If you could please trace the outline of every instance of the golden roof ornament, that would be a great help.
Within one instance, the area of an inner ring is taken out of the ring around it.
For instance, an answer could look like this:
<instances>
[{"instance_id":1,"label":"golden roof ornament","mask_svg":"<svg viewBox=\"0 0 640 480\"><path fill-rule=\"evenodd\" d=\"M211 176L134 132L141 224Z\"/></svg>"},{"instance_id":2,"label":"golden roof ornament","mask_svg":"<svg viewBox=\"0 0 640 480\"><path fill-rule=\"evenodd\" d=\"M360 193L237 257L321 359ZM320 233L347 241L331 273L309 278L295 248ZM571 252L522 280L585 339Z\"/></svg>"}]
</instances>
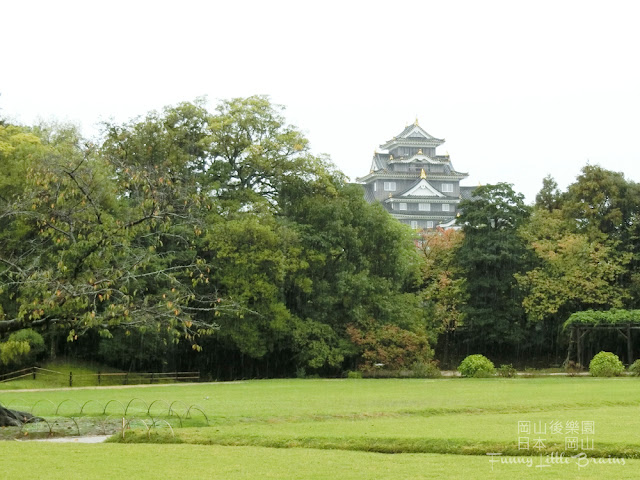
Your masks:
<instances>
[{"instance_id":1,"label":"golden roof ornament","mask_svg":"<svg viewBox=\"0 0 640 480\"><path fill-rule=\"evenodd\" d=\"M393 155L390 155L389 160L394 160L394 159Z\"/></svg>"},{"instance_id":2,"label":"golden roof ornament","mask_svg":"<svg viewBox=\"0 0 640 480\"><path fill-rule=\"evenodd\" d=\"M418 120L418 118L417 115L414 123L415 126L418 126L419 125Z\"/></svg>"},{"instance_id":3,"label":"golden roof ornament","mask_svg":"<svg viewBox=\"0 0 640 480\"><path fill-rule=\"evenodd\" d=\"M419 155L423 155L423 153L422 149L419 149L417 153Z\"/></svg>"},{"instance_id":4,"label":"golden roof ornament","mask_svg":"<svg viewBox=\"0 0 640 480\"><path fill-rule=\"evenodd\" d=\"M426 179L426 173L424 169L424 168L421 169L420 178L422 179Z\"/></svg>"}]
</instances>

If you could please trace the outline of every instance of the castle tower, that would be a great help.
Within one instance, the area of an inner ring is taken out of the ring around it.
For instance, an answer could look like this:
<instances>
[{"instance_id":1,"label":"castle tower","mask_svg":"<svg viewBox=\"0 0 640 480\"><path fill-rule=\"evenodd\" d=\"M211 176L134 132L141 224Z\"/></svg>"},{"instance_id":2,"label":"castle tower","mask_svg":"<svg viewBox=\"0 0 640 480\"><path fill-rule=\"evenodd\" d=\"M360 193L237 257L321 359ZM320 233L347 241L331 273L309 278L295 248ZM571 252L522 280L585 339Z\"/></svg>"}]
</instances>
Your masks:
<instances>
[{"instance_id":1,"label":"castle tower","mask_svg":"<svg viewBox=\"0 0 640 480\"><path fill-rule=\"evenodd\" d=\"M364 186L366 199L371 202L380 201L395 218L415 229L430 229L440 226L444 228L452 226L455 222L459 202L464 198L468 198L473 188L460 186L460 182L469 174L456 171L453 167L449 155L436 155L436 148L443 144L446 140L433 137L420 127L417 121L413 125L407 127L397 136L380 146L381 151L374 153L369 174L357 179Z\"/></svg>"}]
</instances>

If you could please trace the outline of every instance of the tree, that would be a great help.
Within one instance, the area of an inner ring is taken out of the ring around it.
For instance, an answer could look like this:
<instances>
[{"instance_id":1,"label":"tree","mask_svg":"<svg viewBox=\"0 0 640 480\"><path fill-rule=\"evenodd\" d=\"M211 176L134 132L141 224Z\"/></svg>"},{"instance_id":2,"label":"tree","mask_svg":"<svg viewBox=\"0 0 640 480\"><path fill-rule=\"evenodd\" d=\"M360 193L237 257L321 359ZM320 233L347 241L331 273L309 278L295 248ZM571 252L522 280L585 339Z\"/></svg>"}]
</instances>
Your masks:
<instances>
[{"instance_id":1,"label":"tree","mask_svg":"<svg viewBox=\"0 0 640 480\"><path fill-rule=\"evenodd\" d=\"M562 195L555 180L548 174L543 180L543 185L540 191L536 196L535 206L538 208L543 208L549 211L552 211L561 207L562 201Z\"/></svg>"},{"instance_id":2,"label":"tree","mask_svg":"<svg viewBox=\"0 0 640 480\"><path fill-rule=\"evenodd\" d=\"M624 248L636 226L640 209L640 187L633 182L627 181L622 173L609 171L599 166L586 165L575 182L569 186L566 195L566 201L563 207L565 218L573 223L575 231L588 234L593 238L600 233L622 242L620 246Z\"/></svg>"},{"instance_id":3,"label":"tree","mask_svg":"<svg viewBox=\"0 0 640 480\"><path fill-rule=\"evenodd\" d=\"M304 177L312 172L307 163L314 163L314 157L308 155L308 141L297 128L286 124L281 112L283 107L271 104L267 96L254 96L246 98L236 98L220 102L216 109L217 113L209 117L209 132L207 149L210 157L201 169L206 175L208 184L222 200L235 200L241 203L252 202L258 197L267 199L275 203L283 183L296 176Z\"/></svg>"},{"instance_id":4,"label":"tree","mask_svg":"<svg viewBox=\"0 0 640 480\"><path fill-rule=\"evenodd\" d=\"M292 183L286 191L287 203L282 206L284 214L298 235L302 246L301 259L307 267L299 270L287 281L285 296L290 310L307 325L326 326L331 329L313 328L313 332L332 331L333 335L324 335L322 341L315 332L313 342L323 341L326 345L327 359L354 358L358 354L345 330L349 324L364 332L377 331L385 325L393 325L403 330L423 334L427 332L426 317L419 294L420 259L414 244L412 231L392 218L381 205L367 203L359 186L344 184L342 178L329 175L305 185ZM309 341L299 336L301 352Z\"/></svg>"},{"instance_id":5,"label":"tree","mask_svg":"<svg viewBox=\"0 0 640 480\"><path fill-rule=\"evenodd\" d=\"M529 219L530 209L524 203L522 194L516 193L509 184L501 183L496 185L481 186L474 190L472 199L461 202L460 207L462 213L457 222L463 226L464 238L456 256L457 262L466 281L464 285L468 300L463 310L466 316L467 342L472 345L482 345L488 348L501 346L517 346L524 338L524 313L521 306L521 298L514 274L525 271L529 262L525 243L518 234L518 229Z\"/></svg>"},{"instance_id":6,"label":"tree","mask_svg":"<svg viewBox=\"0 0 640 480\"><path fill-rule=\"evenodd\" d=\"M599 166L587 165L582 170L576 181L568 187L565 202L562 209L570 232L587 235L590 241L605 243L616 250L624 259L629 252L631 256L625 274L617 276L617 281L621 287L628 291L626 306L633 309L639 306L640 290L640 200L640 187L637 183L627 180L622 173L609 171Z\"/></svg>"},{"instance_id":7,"label":"tree","mask_svg":"<svg viewBox=\"0 0 640 480\"><path fill-rule=\"evenodd\" d=\"M8 332L29 326L61 326L70 340L93 328L108 336L112 328L164 328L192 341L199 335L209 333L214 326L213 312L226 307L216 295L196 292L198 285L206 282L207 269L191 243L201 226L195 209L203 204L197 194L185 186L188 181L172 168L170 157L160 164L138 160L154 148L143 142L127 150L116 150L108 138L102 150L82 141L74 128L34 129L46 147L27 172L24 189L4 204L3 216L11 215L14 225L21 224L27 233L18 245L7 237L2 249L7 267L2 273L3 317L0 321L0 331ZM172 188L174 182L184 188Z\"/></svg>"},{"instance_id":8,"label":"tree","mask_svg":"<svg viewBox=\"0 0 640 480\"><path fill-rule=\"evenodd\" d=\"M619 283L619 279L626 271L626 266L630 260L631 254L617 252L612 242L591 240L586 234L566 232L560 212L549 212L539 209L534 212L531 222L522 231L523 236L529 243L539 261L539 265L525 273L516 274L517 280L524 292L523 306L532 322L540 322L553 320L551 327L557 327L572 312L589 309L598 309L621 308L627 294Z\"/></svg>"},{"instance_id":9,"label":"tree","mask_svg":"<svg viewBox=\"0 0 640 480\"><path fill-rule=\"evenodd\" d=\"M445 230L440 229L433 231L426 231L421 234L420 244L420 250L424 260L423 267L423 292L425 303L425 309L432 328L439 335L438 346L441 352L440 360L442 364L449 364L449 349L452 335L456 329L464 324L464 308L466 301L465 279L461 274L460 268L456 261L456 255L463 241L464 235L460 230L449 229Z\"/></svg>"}]
</instances>

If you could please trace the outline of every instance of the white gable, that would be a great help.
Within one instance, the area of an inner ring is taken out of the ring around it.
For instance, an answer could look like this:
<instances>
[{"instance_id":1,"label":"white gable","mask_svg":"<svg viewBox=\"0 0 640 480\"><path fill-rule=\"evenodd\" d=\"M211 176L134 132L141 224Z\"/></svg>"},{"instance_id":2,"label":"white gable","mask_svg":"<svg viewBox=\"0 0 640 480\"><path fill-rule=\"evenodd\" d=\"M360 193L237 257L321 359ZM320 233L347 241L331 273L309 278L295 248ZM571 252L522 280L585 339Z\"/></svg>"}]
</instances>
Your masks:
<instances>
[{"instance_id":1,"label":"white gable","mask_svg":"<svg viewBox=\"0 0 640 480\"><path fill-rule=\"evenodd\" d=\"M421 181L402 196L409 196L432 197L434 196L439 197L444 197L444 195L440 192L430 185L426 179L421 179Z\"/></svg>"},{"instance_id":2,"label":"white gable","mask_svg":"<svg viewBox=\"0 0 640 480\"><path fill-rule=\"evenodd\" d=\"M428 139L433 138L420 127L416 125L414 125L414 126L405 136L405 138L423 138Z\"/></svg>"},{"instance_id":3,"label":"white gable","mask_svg":"<svg viewBox=\"0 0 640 480\"><path fill-rule=\"evenodd\" d=\"M436 164L440 164L440 162L436 161L429 157L423 154L417 154L409 158L401 161L404 163L423 163Z\"/></svg>"}]
</instances>

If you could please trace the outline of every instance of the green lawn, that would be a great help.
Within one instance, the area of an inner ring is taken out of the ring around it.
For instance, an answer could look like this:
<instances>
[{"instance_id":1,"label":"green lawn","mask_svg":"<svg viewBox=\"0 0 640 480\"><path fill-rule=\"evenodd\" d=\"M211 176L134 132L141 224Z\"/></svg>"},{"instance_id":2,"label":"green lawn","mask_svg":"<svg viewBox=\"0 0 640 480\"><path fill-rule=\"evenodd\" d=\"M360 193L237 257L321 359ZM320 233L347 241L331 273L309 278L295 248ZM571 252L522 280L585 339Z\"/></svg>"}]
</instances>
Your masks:
<instances>
[{"instance_id":1,"label":"green lawn","mask_svg":"<svg viewBox=\"0 0 640 480\"><path fill-rule=\"evenodd\" d=\"M640 460L625 460L625 465L615 464L603 465L591 464L581 467L576 462L539 468L540 458L520 457L523 462L532 462L530 467L525 464L491 464L488 457L472 456L420 454L389 455L363 452L304 449L277 449L254 447L233 447L186 445L126 445L112 444L98 445L56 444L7 442L3 447L2 478L66 480L78 478L84 480L99 479L134 478L142 480L175 478L252 480L259 479L336 479L347 480L473 479L477 480L502 479L555 479L559 478L578 479L637 479L640 471Z\"/></svg>"},{"instance_id":2,"label":"green lawn","mask_svg":"<svg viewBox=\"0 0 640 480\"><path fill-rule=\"evenodd\" d=\"M162 420L156 428L127 431L123 441L121 433L103 445L60 445L7 442L15 451L42 451L43 458L64 451L68 456L118 458L118 468L134 469L136 462L144 464L147 457L162 464L159 474L169 478L173 467L180 473L182 461L194 469L193 478L425 478L639 478L640 472L640 389L640 380L633 378L612 379L551 377L523 379L494 379L382 380L280 380L102 389L95 388L36 391L0 391L1 404L29 410L50 420L74 416L74 420L57 424L57 430L75 431L74 421L81 426L111 419L113 426L121 422L123 409L128 407L127 417L153 424L149 417ZM565 450L567 434L592 447L583 451L590 457L624 457L625 465L592 465L580 469L574 459L568 465L534 466L554 454L576 454L583 448ZM533 465L493 463L485 453L502 452L504 461L512 457L521 462L534 461ZM529 422L531 434L519 433L519 422ZM183 429L177 417L168 415L169 404L182 419ZM564 432L570 422L579 428L578 433ZM153 469L139 478L157 478ZM517 441L529 437L529 450ZM109 478L102 467L98 467L99 478ZM120 462L122 451L132 462ZM192 406L191 419L184 418L187 409ZM552 432L550 425L562 426L560 431ZM5 438L17 435L5 428ZM61 477L69 469L61 464ZM77 477L95 478L80 472ZM38 432L26 429L32 437ZM546 428L546 433L533 431Z\"/></svg>"}]
</instances>

